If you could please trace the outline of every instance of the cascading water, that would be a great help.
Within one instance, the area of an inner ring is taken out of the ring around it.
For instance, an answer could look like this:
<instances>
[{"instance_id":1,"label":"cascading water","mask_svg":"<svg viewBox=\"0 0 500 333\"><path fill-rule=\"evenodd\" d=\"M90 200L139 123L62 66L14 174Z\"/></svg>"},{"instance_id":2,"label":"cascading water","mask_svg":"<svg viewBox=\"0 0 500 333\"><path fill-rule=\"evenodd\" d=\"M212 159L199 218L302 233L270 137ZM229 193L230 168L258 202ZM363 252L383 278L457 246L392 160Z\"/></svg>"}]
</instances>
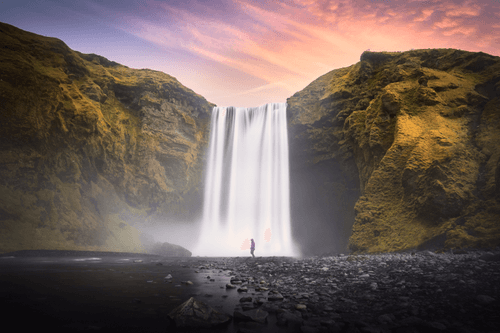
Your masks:
<instances>
[{"instance_id":1,"label":"cascading water","mask_svg":"<svg viewBox=\"0 0 500 333\"><path fill-rule=\"evenodd\" d=\"M288 144L286 110L286 103L272 103L256 108L215 107L212 114L211 135L207 163L205 186L203 219L197 248L193 251L194 255L207 256L238 256L249 255L250 239L254 239L256 243L255 256L290 256L295 255L290 226L289 173Z\"/></svg>"}]
</instances>

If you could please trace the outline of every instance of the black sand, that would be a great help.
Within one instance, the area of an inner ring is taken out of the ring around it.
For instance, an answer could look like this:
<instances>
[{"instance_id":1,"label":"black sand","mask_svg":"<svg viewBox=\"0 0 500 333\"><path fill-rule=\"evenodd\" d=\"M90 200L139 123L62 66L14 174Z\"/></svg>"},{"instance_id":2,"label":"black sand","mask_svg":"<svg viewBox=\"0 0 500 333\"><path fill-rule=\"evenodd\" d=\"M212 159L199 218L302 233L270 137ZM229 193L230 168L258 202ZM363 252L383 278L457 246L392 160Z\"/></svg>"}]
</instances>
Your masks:
<instances>
[{"instance_id":1,"label":"black sand","mask_svg":"<svg viewBox=\"0 0 500 333\"><path fill-rule=\"evenodd\" d=\"M191 297L208 304L216 309L233 315L243 297L252 297L253 302L245 304L270 312L266 324L237 322L234 318L227 327L208 330L212 332L321 332L378 333L458 332L465 333L500 332L500 250L489 252L473 251L458 253L435 254L428 251L417 253L364 256L337 256L296 259L280 257L203 258L173 258L142 254L63 251L21 251L0 256L0 292L4 327L15 327L16 331L29 332L33 330L48 329L52 332L168 332L176 331L167 316L170 311ZM248 289L248 293L224 288L232 277L238 277ZM282 300L270 301L270 295L283 295ZM173 279L164 279L169 273Z\"/></svg>"}]
</instances>

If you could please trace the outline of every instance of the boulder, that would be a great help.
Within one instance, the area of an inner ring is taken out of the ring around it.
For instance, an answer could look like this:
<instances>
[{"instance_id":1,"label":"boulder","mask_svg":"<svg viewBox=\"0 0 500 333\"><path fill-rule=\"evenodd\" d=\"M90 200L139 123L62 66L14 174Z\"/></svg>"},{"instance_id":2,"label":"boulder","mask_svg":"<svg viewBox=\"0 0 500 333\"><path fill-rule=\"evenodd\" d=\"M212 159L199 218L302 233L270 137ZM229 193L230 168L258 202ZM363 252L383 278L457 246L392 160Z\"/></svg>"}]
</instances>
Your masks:
<instances>
[{"instance_id":1,"label":"boulder","mask_svg":"<svg viewBox=\"0 0 500 333\"><path fill-rule=\"evenodd\" d=\"M232 318L230 315L217 311L206 304L191 297L191 298L170 312L168 316L174 324L176 328L211 328L228 324Z\"/></svg>"},{"instance_id":2,"label":"boulder","mask_svg":"<svg viewBox=\"0 0 500 333\"><path fill-rule=\"evenodd\" d=\"M253 321L261 323L266 323L267 321L268 312L263 310L259 308L256 309L255 309L244 311L240 311L238 310L234 312L234 316L235 320L249 321Z\"/></svg>"},{"instance_id":3,"label":"boulder","mask_svg":"<svg viewBox=\"0 0 500 333\"><path fill-rule=\"evenodd\" d=\"M150 251L150 254L155 254L163 256L174 257L191 257L192 253L188 250L181 246L166 242L162 243L158 243L154 245Z\"/></svg>"}]
</instances>

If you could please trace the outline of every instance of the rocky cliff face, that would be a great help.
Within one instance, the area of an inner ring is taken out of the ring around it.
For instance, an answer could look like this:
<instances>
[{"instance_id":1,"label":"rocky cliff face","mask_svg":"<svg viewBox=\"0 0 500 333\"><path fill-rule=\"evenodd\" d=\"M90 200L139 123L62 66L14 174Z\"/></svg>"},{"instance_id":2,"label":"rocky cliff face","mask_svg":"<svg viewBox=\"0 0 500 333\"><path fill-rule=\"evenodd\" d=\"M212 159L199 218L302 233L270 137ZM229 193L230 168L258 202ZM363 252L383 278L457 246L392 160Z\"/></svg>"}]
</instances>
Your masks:
<instances>
[{"instance_id":1,"label":"rocky cliff face","mask_svg":"<svg viewBox=\"0 0 500 333\"><path fill-rule=\"evenodd\" d=\"M333 71L321 77L288 99L290 118L290 137L292 149L292 175L303 170L306 193L313 183L321 188L315 191L315 196L332 202L335 207L321 208L324 222L338 225L334 233L350 233L348 249L358 252L384 252L427 247L448 248L500 246L500 58L481 53L473 53L450 49L435 49L392 53L363 52L360 63ZM315 228L315 224L306 216L294 222L304 230ZM292 195L299 204L306 199L297 185ZM340 248L345 244L331 236L332 248ZM328 178L319 180L316 172L310 173L311 168L320 170Z\"/></svg>"},{"instance_id":2,"label":"rocky cliff face","mask_svg":"<svg viewBox=\"0 0 500 333\"><path fill-rule=\"evenodd\" d=\"M139 233L132 223L144 221L152 216L181 217L196 214L189 207L199 207L204 150L207 143L212 104L179 83L175 78L157 71L131 69L96 55L82 54L71 50L61 40L36 35L0 22L0 252L22 249L87 249L118 251L142 251Z\"/></svg>"},{"instance_id":3,"label":"rocky cliff face","mask_svg":"<svg viewBox=\"0 0 500 333\"><path fill-rule=\"evenodd\" d=\"M332 251L382 252L431 247L441 248L488 247L500 245L500 59L486 54L445 49L439 50L418 50L401 53L363 53L360 63L327 73L288 99L291 174L291 198L293 233L306 255ZM138 228L157 218L164 222L194 219L201 205L202 173L212 104L182 85L174 78L161 72L131 69L96 55L74 52L58 39L39 36L0 22L0 252L30 249L67 249L121 251L144 251Z\"/></svg>"}]
</instances>

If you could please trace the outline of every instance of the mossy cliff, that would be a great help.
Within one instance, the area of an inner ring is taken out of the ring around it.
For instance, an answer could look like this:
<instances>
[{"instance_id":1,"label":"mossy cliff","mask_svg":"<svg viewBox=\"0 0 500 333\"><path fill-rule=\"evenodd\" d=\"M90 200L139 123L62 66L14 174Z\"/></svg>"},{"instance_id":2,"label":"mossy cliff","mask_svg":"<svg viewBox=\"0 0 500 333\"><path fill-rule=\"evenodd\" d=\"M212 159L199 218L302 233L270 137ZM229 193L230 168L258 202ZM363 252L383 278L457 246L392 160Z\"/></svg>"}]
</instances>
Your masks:
<instances>
[{"instance_id":1,"label":"mossy cliff","mask_svg":"<svg viewBox=\"0 0 500 333\"><path fill-rule=\"evenodd\" d=\"M500 245L500 58L481 53L474 53L450 49L430 49L395 53L363 52L360 62L348 67L335 70L321 77L288 99L291 144L295 167L312 168L322 165L330 166L329 173L336 175L336 182L320 184L345 201L329 218L333 224L352 225L348 247L354 252L386 252L428 247L441 248L493 247ZM305 219L301 223L307 226L311 222ZM351 220L348 213L351 209L354 214ZM335 192L335 186L343 190Z\"/></svg>"},{"instance_id":2,"label":"mossy cliff","mask_svg":"<svg viewBox=\"0 0 500 333\"><path fill-rule=\"evenodd\" d=\"M154 216L177 217L192 214L188 209L189 205L201 198L200 190L203 164L203 155L207 142L212 104L179 83L175 78L157 71L131 69L93 54L84 54L71 50L60 40L36 35L0 22L0 252L24 249L88 249L118 251L142 251L138 230L133 225Z\"/></svg>"}]
</instances>

